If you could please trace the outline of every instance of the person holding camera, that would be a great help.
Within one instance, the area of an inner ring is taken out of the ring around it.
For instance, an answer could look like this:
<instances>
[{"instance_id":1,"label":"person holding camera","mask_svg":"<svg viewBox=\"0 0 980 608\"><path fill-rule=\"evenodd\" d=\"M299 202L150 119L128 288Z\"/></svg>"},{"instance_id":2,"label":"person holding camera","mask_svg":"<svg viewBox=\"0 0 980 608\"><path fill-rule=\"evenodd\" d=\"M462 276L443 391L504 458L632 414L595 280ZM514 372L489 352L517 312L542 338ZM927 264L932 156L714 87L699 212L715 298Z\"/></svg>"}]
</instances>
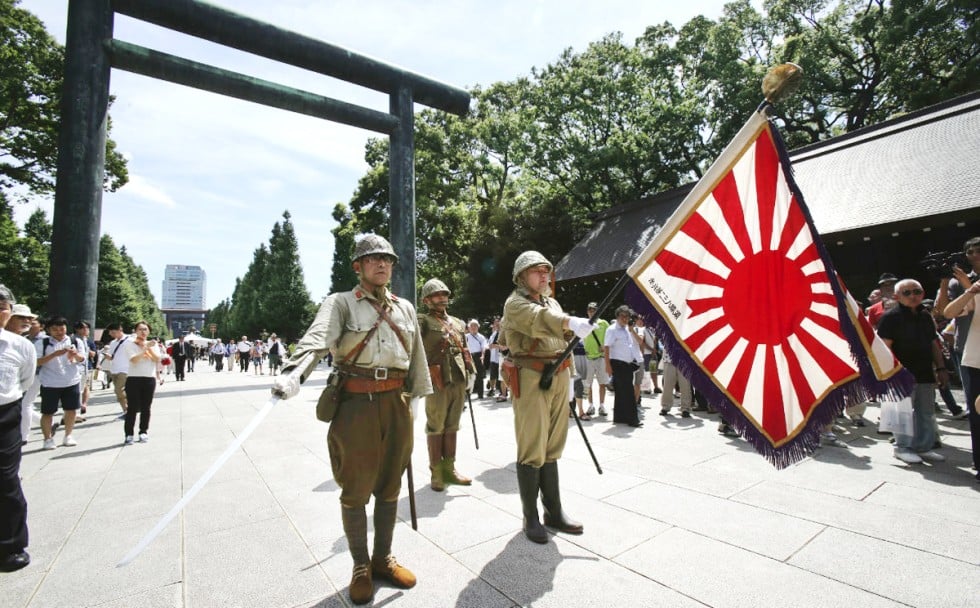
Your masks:
<instances>
[{"instance_id":1,"label":"person holding camera","mask_svg":"<svg viewBox=\"0 0 980 608\"><path fill-rule=\"evenodd\" d=\"M118 356L127 361L129 366L125 382L125 389L128 405L124 420L124 446L133 444L137 413L139 416L139 442L144 443L149 440L148 432L151 408L157 384L157 365L164 356L164 351L157 340L149 338L150 326L146 321L138 321L134 327L134 338L123 343L119 350Z\"/></svg>"},{"instance_id":2,"label":"person holding camera","mask_svg":"<svg viewBox=\"0 0 980 608\"><path fill-rule=\"evenodd\" d=\"M52 425L54 415L60 405L64 412L63 420L65 431L63 446L75 446L76 442L71 435L76 419L76 415L81 406L81 385L82 377L79 364L85 362L84 347L79 339L67 335L67 321L64 317L59 316L49 319L45 324L45 331L48 337L36 342L38 373L40 379L41 411L41 426L44 439L43 450L56 449Z\"/></svg>"},{"instance_id":3,"label":"person holding camera","mask_svg":"<svg viewBox=\"0 0 980 608\"><path fill-rule=\"evenodd\" d=\"M950 297L955 293L960 294L942 309L944 316L957 320L954 347L954 361L959 367L969 415L974 468L980 469L980 412L968 406L975 404L980 394L980 318L975 314L977 305L980 304L980 283L977 279L980 272L980 237L968 240L964 249L966 256L973 268L971 274L958 267L953 267L953 273L956 284L954 289L951 281L940 290L940 296L937 307L942 303L942 296ZM976 479L980 482L980 472Z\"/></svg>"},{"instance_id":4,"label":"person holding camera","mask_svg":"<svg viewBox=\"0 0 980 608\"><path fill-rule=\"evenodd\" d=\"M615 323L606 330L604 342L604 350L606 373L612 375L615 395L613 422L627 424L632 427L642 427L633 388L634 372L642 366L643 358L636 336L629 326L630 319L633 314L629 306L621 305L615 310Z\"/></svg>"}]
</instances>

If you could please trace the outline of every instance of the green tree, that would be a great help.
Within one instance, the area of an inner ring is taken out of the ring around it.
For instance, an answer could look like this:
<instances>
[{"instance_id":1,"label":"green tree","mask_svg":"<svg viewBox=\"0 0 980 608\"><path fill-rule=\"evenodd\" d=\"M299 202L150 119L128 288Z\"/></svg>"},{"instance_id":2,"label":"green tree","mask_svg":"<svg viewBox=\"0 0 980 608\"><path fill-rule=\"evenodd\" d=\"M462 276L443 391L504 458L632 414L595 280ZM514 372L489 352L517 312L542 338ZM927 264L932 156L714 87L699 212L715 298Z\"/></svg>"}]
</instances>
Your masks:
<instances>
[{"instance_id":1,"label":"green tree","mask_svg":"<svg viewBox=\"0 0 980 608\"><path fill-rule=\"evenodd\" d=\"M149 286L148 278L144 269L133 260L128 254L124 245L119 251L128 281L135 293L138 316L133 322L143 319L151 326L153 334L162 337L170 337L170 332L165 322L165 318L156 303Z\"/></svg>"},{"instance_id":2,"label":"green tree","mask_svg":"<svg viewBox=\"0 0 980 608\"><path fill-rule=\"evenodd\" d=\"M299 259L298 244L289 212L284 210L282 223L275 223L269 242L268 268L261 289L261 297L263 301L263 314L260 320L261 327L277 332L283 339L292 340L300 337L312 320L313 303L305 284L302 267Z\"/></svg>"},{"instance_id":3,"label":"green tree","mask_svg":"<svg viewBox=\"0 0 980 608\"><path fill-rule=\"evenodd\" d=\"M0 0L0 99L4 100L0 108L0 189L6 190L18 186L35 196L53 193L57 158L57 147L64 62L64 48L50 36L37 16L19 7L19 0ZM107 137L105 187L112 192L128 181L126 161L118 152L113 141Z\"/></svg>"},{"instance_id":4,"label":"green tree","mask_svg":"<svg viewBox=\"0 0 980 608\"><path fill-rule=\"evenodd\" d=\"M19 302L21 297L20 290L21 275L23 270L22 260L19 254L19 230L13 218L13 211L4 193L0 190L0 248L5 254L0 256L0 282L10 289Z\"/></svg>"},{"instance_id":5,"label":"green tree","mask_svg":"<svg viewBox=\"0 0 980 608\"><path fill-rule=\"evenodd\" d=\"M334 237L334 252L331 271L331 281L330 294L351 289L358 281L357 276L352 267L352 257L357 229L353 216L347 206L342 203L337 203L331 215L338 225L331 230Z\"/></svg>"},{"instance_id":6,"label":"green tree","mask_svg":"<svg viewBox=\"0 0 980 608\"><path fill-rule=\"evenodd\" d=\"M111 323L122 323L127 329L140 319L142 311L138 301L136 289L130 280L128 265L121 252L109 235L103 235L100 240L99 277L97 290L96 323L97 327L104 327Z\"/></svg>"},{"instance_id":7,"label":"green tree","mask_svg":"<svg viewBox=\"0 0 980 608\"><path fill-rule=\"evenodd\" d=\"M52 226L43 210L38 208L29 217L25 224L23 235L19 240L18 248L23 269L21 280L18 287L21 292L20 298L31 307L33 312L54 314L60 312L47 310L48 290L50 271L50 257Z\"/></svg>"},{"instance_id":8,"label":"green tree","mask_svg":"<svg viewBox=\"0 0 980 608\"><path fill-rule=\"evenodd\" d=\"M264 338L273 330L286 339L292 339L301 335L311 321L315 310L304 281L298 255L298 245L289 212L283 213L283 222L274 224L268 248L264 242L255 250L252 261L243 277L237 279L231 299L225 302L223 308L211 312L219 317L223 325L218 327L222 335L236 338L241 335Z\"/></svg>"},{"instance_id":9,"label":"green tree","mask_svg":"<svg viewBox=\"0 0 980 608\"><path fill-rule=\"evenodd\" d=\"M807 76L799 93L773 109L791 148L871 125L901 113L977 89L979 49L975 3L960 0L765 0L765 12L758 12L748 0L730 2L716 20L698 16L677 29L669 23L651 25L634 44L625 43L619 33L606 36L579 52L568 49L549 65L531 70L531 77L474 89L473 110L462 119L426 109L416 119L416 224L419 282L438 275L454 289L454 313L484 318L496 311L509 290L511 265L518 252L533 247L557 262L592 226L597 213L699 178L762 100L761 81L768 67L788 60L802 65ZM338 236L347 231L387 233L389 199L387 141L373 140L364 149L368 168L350 201L350 211L337 214ZM348 264L339 246L333 262Z\"/></svg>"}]
</instances>

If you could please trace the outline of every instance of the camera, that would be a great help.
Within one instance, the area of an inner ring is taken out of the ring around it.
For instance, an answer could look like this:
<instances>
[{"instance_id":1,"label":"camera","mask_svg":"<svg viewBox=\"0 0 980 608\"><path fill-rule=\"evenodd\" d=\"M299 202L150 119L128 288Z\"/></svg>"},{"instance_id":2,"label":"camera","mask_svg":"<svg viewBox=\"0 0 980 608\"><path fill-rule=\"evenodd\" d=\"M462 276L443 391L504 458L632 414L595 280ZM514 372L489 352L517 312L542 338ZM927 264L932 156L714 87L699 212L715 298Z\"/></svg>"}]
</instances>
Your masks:
<instances>
[{"instance_id":1,"label":"camera","mask_svg":"<svg viewBox=\"0 0 980 608\"><path fill-rule=\"evenodd\" d=\"M953 267L959 265L961 266L966 263L964 255L960 253L938 252L933 252L926 255L920 262L921 267L934 278L940 279L953 277Z\"/></svg>"}]
</instances>

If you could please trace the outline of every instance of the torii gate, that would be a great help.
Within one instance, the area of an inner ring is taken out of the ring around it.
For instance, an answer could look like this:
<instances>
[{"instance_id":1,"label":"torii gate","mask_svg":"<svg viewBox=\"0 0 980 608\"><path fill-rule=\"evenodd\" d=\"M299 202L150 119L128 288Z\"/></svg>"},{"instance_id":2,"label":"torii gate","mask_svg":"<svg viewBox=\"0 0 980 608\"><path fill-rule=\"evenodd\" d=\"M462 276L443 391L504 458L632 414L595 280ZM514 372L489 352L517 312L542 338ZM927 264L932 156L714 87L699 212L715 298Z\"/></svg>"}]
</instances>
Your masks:
<instances>
[{"instance_id":1,"label":"torii gate","mask_svg":"<svg viewBox=\"0 0 980 608\"><path fill-rule=\"evenodd\" d=\"M414 301L416 281L415 250L414 102L463 116L469 108L470 96L466 91L341 48L196 0L70 0L66 36L66 57L53 222L48 310L75 319L95 320L101 213L110 73L113 67L213 92L366 129L389 135L390 188L390 240L401 261L393 277L393 292ZM364 86L389 95L389 113L384 113L134 45L112 38L115 12L233 48Z\"/></svg>"}]
</instances>

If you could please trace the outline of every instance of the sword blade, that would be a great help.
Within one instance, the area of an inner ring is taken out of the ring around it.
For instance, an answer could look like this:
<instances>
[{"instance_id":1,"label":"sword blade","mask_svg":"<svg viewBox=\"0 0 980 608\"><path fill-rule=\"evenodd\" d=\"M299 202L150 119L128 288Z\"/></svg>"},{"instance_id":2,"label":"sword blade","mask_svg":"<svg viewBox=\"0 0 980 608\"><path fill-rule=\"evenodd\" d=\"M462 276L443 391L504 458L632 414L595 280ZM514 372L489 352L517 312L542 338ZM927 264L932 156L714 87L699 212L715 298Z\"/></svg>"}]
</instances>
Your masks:
<instances>
[{"instance_id":1,"label":"sword blade","mask_svg":"<svg viewBox=\"0 0 980 608\"><path fill-rule=\"evenodd\" d=\"M274 395L263 407L235 439L169 512L164 515L159 521L115 567L124 567L134 560L166 527L199 492L220 469L233 454L238 451L242 444L269 413L280 399Z\"/></svg>"}]
</instances>

